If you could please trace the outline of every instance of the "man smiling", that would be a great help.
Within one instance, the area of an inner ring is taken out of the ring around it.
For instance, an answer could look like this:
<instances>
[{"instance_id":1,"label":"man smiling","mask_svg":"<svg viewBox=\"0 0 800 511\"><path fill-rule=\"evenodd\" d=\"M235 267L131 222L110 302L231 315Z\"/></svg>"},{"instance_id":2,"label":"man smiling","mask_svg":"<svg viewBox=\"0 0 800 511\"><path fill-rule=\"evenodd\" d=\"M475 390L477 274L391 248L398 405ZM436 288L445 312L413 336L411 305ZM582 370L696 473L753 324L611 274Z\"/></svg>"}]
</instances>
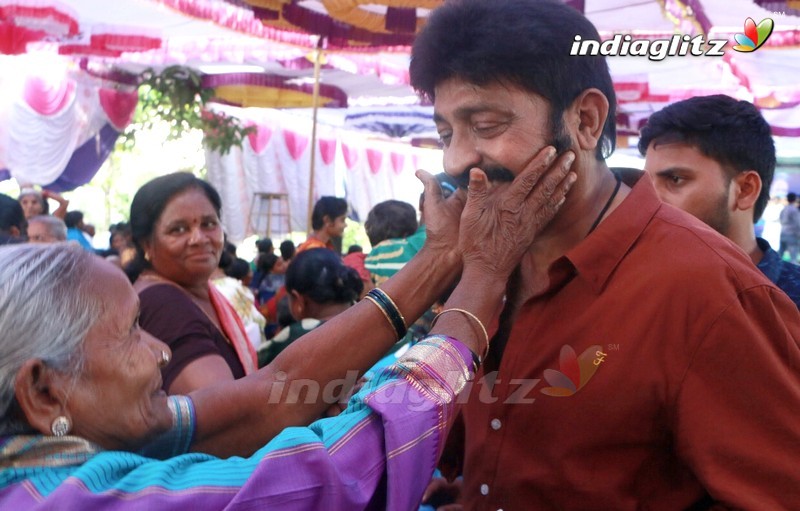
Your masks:
<instances>
[{"instance_id":1,"label":"man smiling","mask_svg":"<svg viewBox=\"0 0 800 511\"><path fill-rule=\"evenodd\" d=\"M767 204L776 161L775 150L769 126L753 104L721 95L694 97L674 104L652 115L640 135L639 150L646 158L645 169L651 176L661 199L695 216L742 248L765 275L788 295L800 308L800 266L783 261L766 240L755 236L754 225L760 218Z\"/></svg>"},{"instance_id":2,"label":"man smiling","mask_svg":"<svg viewBox=\"0 0 800 511\"><path fill-rule=\"evenodd\" d=\"M437 128L444 144L444 170L464 184L467 174L485 171L494 182L515 178L537 154L574 160L571 169L578 177L558 214L534 240L511 282L490 351L463 410L465 431L463 449L452 449L441 461L451 477L461 468L464 480L462 500L465 509L706 509L716 506L754 509L800 508L800 478L796 469L800 446L795 412L800 406L800 315L791 300L764 278L741 251L693 217L660 202L649 176L631 179L611 173L604 160L614 149L616 100L606 60L601 56L569 56L574 37L599 40L597 30L579 13L561 2L546 0L452 0L433 12L414 45L410 70L412 85L433 101Z\"/></svg>"}]
</instances>

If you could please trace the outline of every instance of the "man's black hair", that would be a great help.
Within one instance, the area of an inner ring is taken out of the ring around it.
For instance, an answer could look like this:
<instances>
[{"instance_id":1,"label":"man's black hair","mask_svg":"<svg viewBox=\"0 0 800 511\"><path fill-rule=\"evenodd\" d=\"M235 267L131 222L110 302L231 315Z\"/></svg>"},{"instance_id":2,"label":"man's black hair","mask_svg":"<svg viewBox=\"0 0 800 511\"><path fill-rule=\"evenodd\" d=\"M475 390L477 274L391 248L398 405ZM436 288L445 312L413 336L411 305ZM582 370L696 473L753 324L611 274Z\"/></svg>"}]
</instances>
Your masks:
<instances>
[{"instance_id":1,"label":"man's black hair","mask_svg":"<svg viewBox=\"0 0 800 511\"><path fill-rule=\"evenodd\" d=\"M638 149L643 156L651 144L683 143L696 148L703 154L719 163L731 178L740 173L750 170L756 171L761 178L762 188L754 207L754 223L760 219L768 201L776 163L776 152L769 125L753 104L723 95L713 95L695 97L672 104L653 114L641 131Z\"/></svg>"},{"instance_id":2,"label":"man's black hair","mask_svg":"<svg viewBox=\"0 0 800 511\"><path fill-rule=\"evenodd\" d=\"M544 98L550 105L550 129L556 131L561 125L562 114L582 92L593 87L600 90L609 101L609 110L595 156L600 160L613 153L616 142L616 98L608 66L603 56L570 56L570 52L575 36L600 41L596 28L577 10L557 0L452 0L433 11L426 24L414 42L410 66L411 85L430 100L435 100L435 86L453 77L481 87L493 83L505 83L518 86Z\"/></svg>"}]
</instances>

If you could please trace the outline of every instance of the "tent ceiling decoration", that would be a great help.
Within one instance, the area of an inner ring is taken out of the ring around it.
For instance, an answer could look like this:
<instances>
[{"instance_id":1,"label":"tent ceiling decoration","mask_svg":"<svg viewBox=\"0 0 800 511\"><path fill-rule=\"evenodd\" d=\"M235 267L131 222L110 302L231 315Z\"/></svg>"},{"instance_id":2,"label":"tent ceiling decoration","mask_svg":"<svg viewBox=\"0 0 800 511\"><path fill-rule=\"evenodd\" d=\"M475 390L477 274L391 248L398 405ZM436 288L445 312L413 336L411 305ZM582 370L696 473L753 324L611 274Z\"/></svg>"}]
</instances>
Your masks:
<instances>
[{"instance_id":1,"label":"tent ceiling decoration","mask_svg":"<svg viewBox=\"0 0 800 511\"><path fill-rule=\"evenodd\" d=\"M79 32L77 17L74 11L64 4L56 2L44 4L27 0L0 0L0 54L20 54L25 53L28 43L44 40L50 38L67 38L76 36Z\"/></svg>"},{"instance_id":2,"label":"tent ceiling decoration","mask_svg":"<svg viewBox=\"0 0 800 511\"><path fill-rule=\"evenodd\" d=\"M342 48L409 46L413 41L414 36L424 23L431 10L442 4L443 0L243 0L251 6L256 17L266 24L280 29L297 30L312 34L323 36L331 47Z\"/></svg>"},{"instance_id":3,"label":"tent ceiling decoration","mask_svg":"<svg viewBox=\"0 0 800 511\"><path fill-rule=\"evenodd\" d=\"M292 78L268 73L226 73L206 75L201 79L201 83L204 88L213 88L215 98L229 104L243 107L298 108L306 108L314 106L316 100L317 106L330 107L347 107L347 95L342 89L328 84L321 84L316 99L313 93L313 85L306 83L295 83Z\"/></svg>"}]
</instances>

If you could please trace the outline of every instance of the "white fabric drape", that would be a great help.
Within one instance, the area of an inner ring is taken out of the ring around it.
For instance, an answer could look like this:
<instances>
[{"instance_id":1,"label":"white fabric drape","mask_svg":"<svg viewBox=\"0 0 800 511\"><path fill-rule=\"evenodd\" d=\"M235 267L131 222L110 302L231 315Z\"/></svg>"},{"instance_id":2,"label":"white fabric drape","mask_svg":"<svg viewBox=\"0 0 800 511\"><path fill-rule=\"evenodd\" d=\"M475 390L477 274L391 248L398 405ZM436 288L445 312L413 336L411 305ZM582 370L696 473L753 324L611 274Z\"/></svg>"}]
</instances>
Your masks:
<instances>
[{"instance_id":1,"label":"white fabric drape","mask_svg":"<svg viewBox=\"0 0 800 511\"><path fill-rule=\"evenodd\" d=\"M309 171L311 148L311 120L281 111L266 109L235 109L224 106L224 111L260 128L259 133L248 138L241 149L234 149L225 157L215 152L207 152L207 178L220 191L223 201L223 223L229 239L235 244L252 234L265 235L266 227L263 223L258 226L262 232L254 232L254 226L250 225L250 211L254 192L288 193L293 232L307 231ZM404 200L417 208L422 186L414 175L415 168L424 168L432 173L441 172L441 151L416 148L406 144L371 139L361 134L320 125L317 132L314 190L314 203L320 196L333 195L346 198L362 223L374 204L390 199ZM272 223L280 233L286 230Z\"/></svg>"}]
</instances>

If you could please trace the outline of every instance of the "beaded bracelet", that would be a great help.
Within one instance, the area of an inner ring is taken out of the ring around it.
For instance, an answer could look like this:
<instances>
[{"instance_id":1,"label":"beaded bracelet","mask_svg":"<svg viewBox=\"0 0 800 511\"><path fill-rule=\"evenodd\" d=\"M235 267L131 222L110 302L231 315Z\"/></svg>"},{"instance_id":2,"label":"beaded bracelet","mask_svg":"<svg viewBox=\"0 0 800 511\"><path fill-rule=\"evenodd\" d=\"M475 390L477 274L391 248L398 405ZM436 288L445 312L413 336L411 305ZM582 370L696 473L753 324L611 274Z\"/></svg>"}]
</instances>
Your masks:
<instances>
[{"instance_id":1,"label":"beaded bracelet","mask_svg":"<svg viewBox=\"0 0 800 511\"><path fill-rule=\"evenodd\" d=\"M489 347L489 338L487 330L479 318L472 313L466 310L458 308L451 308L442 311L434 317L431 323L431 329L435 325L440 316L450 312L458 312L465 315L475 321L480 328L484 336L486 349L485 347L483 356L478 358L478 363L479 365L488 353Z\"/></svg>"},{"instance_id":2,"label":"beaded bracelet","mask_svg":"<svg viewBox=\"0 0 800 511\"><path fill-rule=\"evenodd\" d=\"M372 288L364 297L377 305L386 318L392 328L394 329L398 339L402 338L406 335L407 329L405 319L391 298L382 290L378 288Z\"/></svg>"}]
</instances>

